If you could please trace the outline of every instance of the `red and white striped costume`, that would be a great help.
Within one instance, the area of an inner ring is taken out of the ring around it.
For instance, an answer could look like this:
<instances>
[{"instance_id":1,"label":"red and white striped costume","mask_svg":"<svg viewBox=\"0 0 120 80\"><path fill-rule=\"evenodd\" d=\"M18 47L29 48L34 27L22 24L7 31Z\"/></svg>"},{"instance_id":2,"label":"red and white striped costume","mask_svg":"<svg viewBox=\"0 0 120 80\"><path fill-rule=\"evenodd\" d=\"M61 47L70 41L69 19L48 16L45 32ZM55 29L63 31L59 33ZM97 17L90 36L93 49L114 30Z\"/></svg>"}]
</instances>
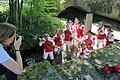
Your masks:
<instances>
[{"instance_id":1,"label":"red and white striped costume","mask_svg":"<svg viewBox=\"0 0 120 80\"><path fill-rule=\"evenodd\" d=\"M93 45L94 41L94 36L93 38L92 34L88 33L86 36L85 43L86 47Z\"/></svg>"},{"instance_id":2,"label":"red and white striped costume","mask_svg":"<svg viewBox=\"0 0 120 80\"><path fill-rule=\"evenodd\" d=\"M83 37L84 32L84 28L81 28L83 27L79 25L77 29L76 28L77 37L79 40L82 36Z\"/></svg>"},{"instance_id":3,"label":"red and white striped costume","mask_svg":"<svg viewBox=\"0 0 120 80\"><path fill-rule=\"evenodd\" d=\"M69 29L71 33L74 31L74 26L72 21L70 19L69 22Z\"/></svg>"},{"instance_id":4,"label":"red and white striped costume","mask_svg":"<svg viewBox=\"0 0 120 80\"><path fill-rule=\"evenodd\" d=\"M106 34L106 45L112 44L114 41L114 36L111 31L109 27L107 30L108 30L108 34Z\"/></svg>"},{"instance_id":5,"label":"red and white striped costume","mask_svg":"<svg viewBox=\"0 0 120 80\"><path fill-rule=\"evenodd\" d=\"M66 61L65 58L67 55L65 52L68 47L69 50L72 45L72 33L70 32L69 27L66 27L66 29L63 34L63 56L62 63L64 63Z\"/></svg>"},{"instance_id":6,"label":"red and white striped costume","mask_svg":"<svg viewBox=\"0 0 120 80\"><path fill-rule=\"evenodd\" d=\"M43 58L46 59L47 59L47 58L49 54L50 59L53 60L54 58L53 52L53 48L54 42L51 37L47 37L43 44L44 46L44 51Z\"/></svg>"},{"instance_id":7,"label":"red and white striped costume","mask_svg":"<svg viewBox=\"0 0 120 80\"><path fill-rule=\"evenodd\" d=\"M86 56L90 55L91 50L92 52L92 47L90 46L86 46L88 47L83 47L82 50L83 51L79 54L83 57L87 57Z\"/></svg>"},{"instance_id":8,"label":"red and white striped costume","mask_svg":"<svg viewBox=\"0 0 120 80\"><path fill-rule=\"evenodd\" d=\"M62 37L60 33L58 31L57 33L53 39L55 43L55 46L54 51L56 52L60 49L62 49L62 45L63 41L62 43Z\"/></svg>"},{"instance_id":9,"label":"red and white striped costume","mask_svg":"<svg viewBox=\"0 0 120 80\"><path fill-rule=\"evenodd\" d=\"M100 26L99 30L98 28L97 39L97 47L99 48L103 48L105 45L105 40L106 36L105 31L105 27L104 26Z\"/></svg>"}]
</instances>

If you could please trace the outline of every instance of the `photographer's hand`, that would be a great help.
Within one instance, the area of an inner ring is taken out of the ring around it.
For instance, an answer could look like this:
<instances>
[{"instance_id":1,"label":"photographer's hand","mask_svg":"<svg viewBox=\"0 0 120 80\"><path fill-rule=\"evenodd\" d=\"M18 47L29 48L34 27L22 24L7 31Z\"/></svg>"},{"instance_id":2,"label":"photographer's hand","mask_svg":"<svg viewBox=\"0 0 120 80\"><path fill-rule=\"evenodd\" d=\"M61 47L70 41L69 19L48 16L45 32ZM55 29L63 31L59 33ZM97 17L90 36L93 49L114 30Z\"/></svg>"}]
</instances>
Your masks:
<instances>
[{"instance_id":1,"label":"photographer's hand","mask_svg":"<svg viewBox=\"0 0 120 80\"><path fill-rule=\"evenodd\" d=\"M15 50L19 50L22 43L22 36L19 36L19 39L17 41L15 37L14 45L15 49Z\"/></svg>"}]
</instances>

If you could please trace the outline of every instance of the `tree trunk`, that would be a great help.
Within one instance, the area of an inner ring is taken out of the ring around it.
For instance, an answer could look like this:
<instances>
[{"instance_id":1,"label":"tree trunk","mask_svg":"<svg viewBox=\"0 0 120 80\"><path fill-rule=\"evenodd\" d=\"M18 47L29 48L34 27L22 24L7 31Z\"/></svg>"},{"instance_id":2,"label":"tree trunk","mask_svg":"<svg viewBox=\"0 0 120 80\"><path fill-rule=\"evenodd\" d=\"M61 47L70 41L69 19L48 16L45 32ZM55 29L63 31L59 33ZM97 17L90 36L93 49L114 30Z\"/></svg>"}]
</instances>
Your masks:
<instances>
[{"instance_id":1,"label":"tree trunk","mask_svg":"<svg viewBox=\"0 0 120 80\"><path fill-rule=\"evenodd\" d=\"M9 0L10 11L9 14L9 18L8 22L12 24L16 25L16 4L14 0Z\"/></svg>"},{"instance_id":2,"label":"tree trunk","mask_svg":"<svg viewBox=\"0 0 120 80\"><path fill-rule=\"evenodd\" d=\"M32 16L30 16L30 22L29 29L32 25ZM32 4L31 2L30 9L30 15L32 15Z\"/></svg>"},{"instance_id":3,"label":"tree trunk","mask_svg":"<svg viewBox=\"0 0 120 80\"><path fill-rule=\"evenodd\" d=\"M10 9L8 22L15 25L19 30L22 25L22 16L21 12L23 3L23 0L21 0L21 2L18 1L20 0L9 0L9 5Z\"/></svg>"},{"instance_id":4,"label":"tree trunk","mask_svg":"<svg viewBox=\"0 0 120 80\"><path fill-rule=\"evenodd\" d=\"M15 10L16 16L16 25L19 29L19 19L18 15L19 17L18 10L19 0L17 0L15 1L16 5L15 4L16 8L16 12Z\"/></svg>"},{"instance_id":5,"label":"tree trunk","mask_svg":"<svg viewBox=\"0 0 120 80\"><path fill-rule=\"evenodd\" d=\"M23 5L23 0L20 0L22 1L18 3L18 11L19 17L18 15L19 23L19 31L21 31L22 25L22 14L21 13Z\"/></svg>"}]
</instances>

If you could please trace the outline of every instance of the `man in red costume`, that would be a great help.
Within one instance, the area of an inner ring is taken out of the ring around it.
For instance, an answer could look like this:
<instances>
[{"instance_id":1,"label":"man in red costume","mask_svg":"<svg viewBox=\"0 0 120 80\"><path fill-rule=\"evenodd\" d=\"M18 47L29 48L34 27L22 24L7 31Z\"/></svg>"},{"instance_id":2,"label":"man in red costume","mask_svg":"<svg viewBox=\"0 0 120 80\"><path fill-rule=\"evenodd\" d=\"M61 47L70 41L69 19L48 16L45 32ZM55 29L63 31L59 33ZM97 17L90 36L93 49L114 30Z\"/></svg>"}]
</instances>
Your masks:
<instances>
[{"instance_id":1,"label":"man in red costume","mask_svg":"<svg viewBox=\"0 0 120 80\"><path fill-rule=\"evenodd\" d=\"M62 45L62 38L59 32L57 32L57 33L53 39L55 43L55 52L59 51L58 50Z\"/></svg>"},{"instance_id":2,"label":"man in red costume","mask_svg":"<svg viewBox=\"0 0 120 80\"><path fill-rule=\"evenodd\" d=\"M103 48L105 45L105 37L106 39L105 29L104 25L101 23L100 22L100 26L98 30L97 37L97 47L99 48Z\"/></svg>"},{"instance_id":3,"label":"man in red costume","mask_svg":"<svg viewBox=\"0 0 120 80\"><path fill-rule=\"evenodd\" d=\"M112 44L114 41L114 35L112 34L112 30L109 28L105 29L107 30L106 39L106 45Z\"/></svg>"},{"instance_id":4,"label":"man in red costume","mask_svg":"<svg viewBox=\"0 0 120 80\"><path fill-rule=\"evenodd\" d=\"M89 53L93 50L94 42L94 38L92 34L90 33L88 33L85 37L85 39L83 43L82 49L82 53L81 53L85 58L88 54L89 56Z\"/></svg>"},{"instance_id":5,"label":"man in red costume","mask_svg":"<svg viewBox=\"0 0 120 80\"><path fill-rule=\"evenodd\" d=\"M74 29L73 23L70 19L69 22L69 29L71 33L75 30Z\"/></svg>"},{"instance_id":6,"label":"man in red costume","mask_svg":"<svg viewBox=\"0 0 120 80\"><path fill-rule=\"evenodd\" d=\"M54 51L55 55L55 59L56 63L61 63L64 58L63 51L63 45L62 47L63 42L62 35L61 35L59 30L58 30L53 38L54 42L55 42ZM61 57L62 57L62 58L61 59Z\"/></svg>"},{"instance_id":7,"label":"man in red costume","mask_svg":"<svg viewBox=\"0 0 120 80\"><path fill-rule=\"evenodd\" d=\"M66 30L64 32L63 41L64 39L63 46L63 51L65 51L68 49L70 52L70 48L72 45L72 34L69 29L69 25L66 25ZM66 56L68 55L64 52L63 53L65 58ZM62 63L65 63L65 60L63 59Z\"/></svg>"},{"instance_id":8,"label":"man in red costume","mask_svg":"<svg viewBox=\"0 0 120 80\"><path fill-rule=\"evenodd\" d=\"M48 54L50 58L52 60L54 60L53 49L54 42L51 37L46 37L44 43L43 42L44 47L44 51L43 58L46 60L48 58Z\"/></svg>"}]
</instances>

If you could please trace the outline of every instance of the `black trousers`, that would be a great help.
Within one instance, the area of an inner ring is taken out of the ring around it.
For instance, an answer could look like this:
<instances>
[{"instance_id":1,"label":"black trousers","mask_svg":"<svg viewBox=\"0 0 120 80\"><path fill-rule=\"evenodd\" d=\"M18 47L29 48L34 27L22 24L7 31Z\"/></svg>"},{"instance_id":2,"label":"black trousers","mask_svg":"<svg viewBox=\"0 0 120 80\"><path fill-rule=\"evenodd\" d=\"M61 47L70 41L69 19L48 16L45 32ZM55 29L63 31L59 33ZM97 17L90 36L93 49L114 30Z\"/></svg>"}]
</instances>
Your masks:
<instances>
[{"instance_id":1,"label":"black trousers","mask_svg":"<svg viewBox=\"0 0 120 80\"><path fill-rule=\"evenodd\" d=\"M0 63L0 75L6 74L5 75L6 79L9 80L17 80L17 74L15 74L11 71L6 68L2 65Z\"/></svg>"}]
</instances>

